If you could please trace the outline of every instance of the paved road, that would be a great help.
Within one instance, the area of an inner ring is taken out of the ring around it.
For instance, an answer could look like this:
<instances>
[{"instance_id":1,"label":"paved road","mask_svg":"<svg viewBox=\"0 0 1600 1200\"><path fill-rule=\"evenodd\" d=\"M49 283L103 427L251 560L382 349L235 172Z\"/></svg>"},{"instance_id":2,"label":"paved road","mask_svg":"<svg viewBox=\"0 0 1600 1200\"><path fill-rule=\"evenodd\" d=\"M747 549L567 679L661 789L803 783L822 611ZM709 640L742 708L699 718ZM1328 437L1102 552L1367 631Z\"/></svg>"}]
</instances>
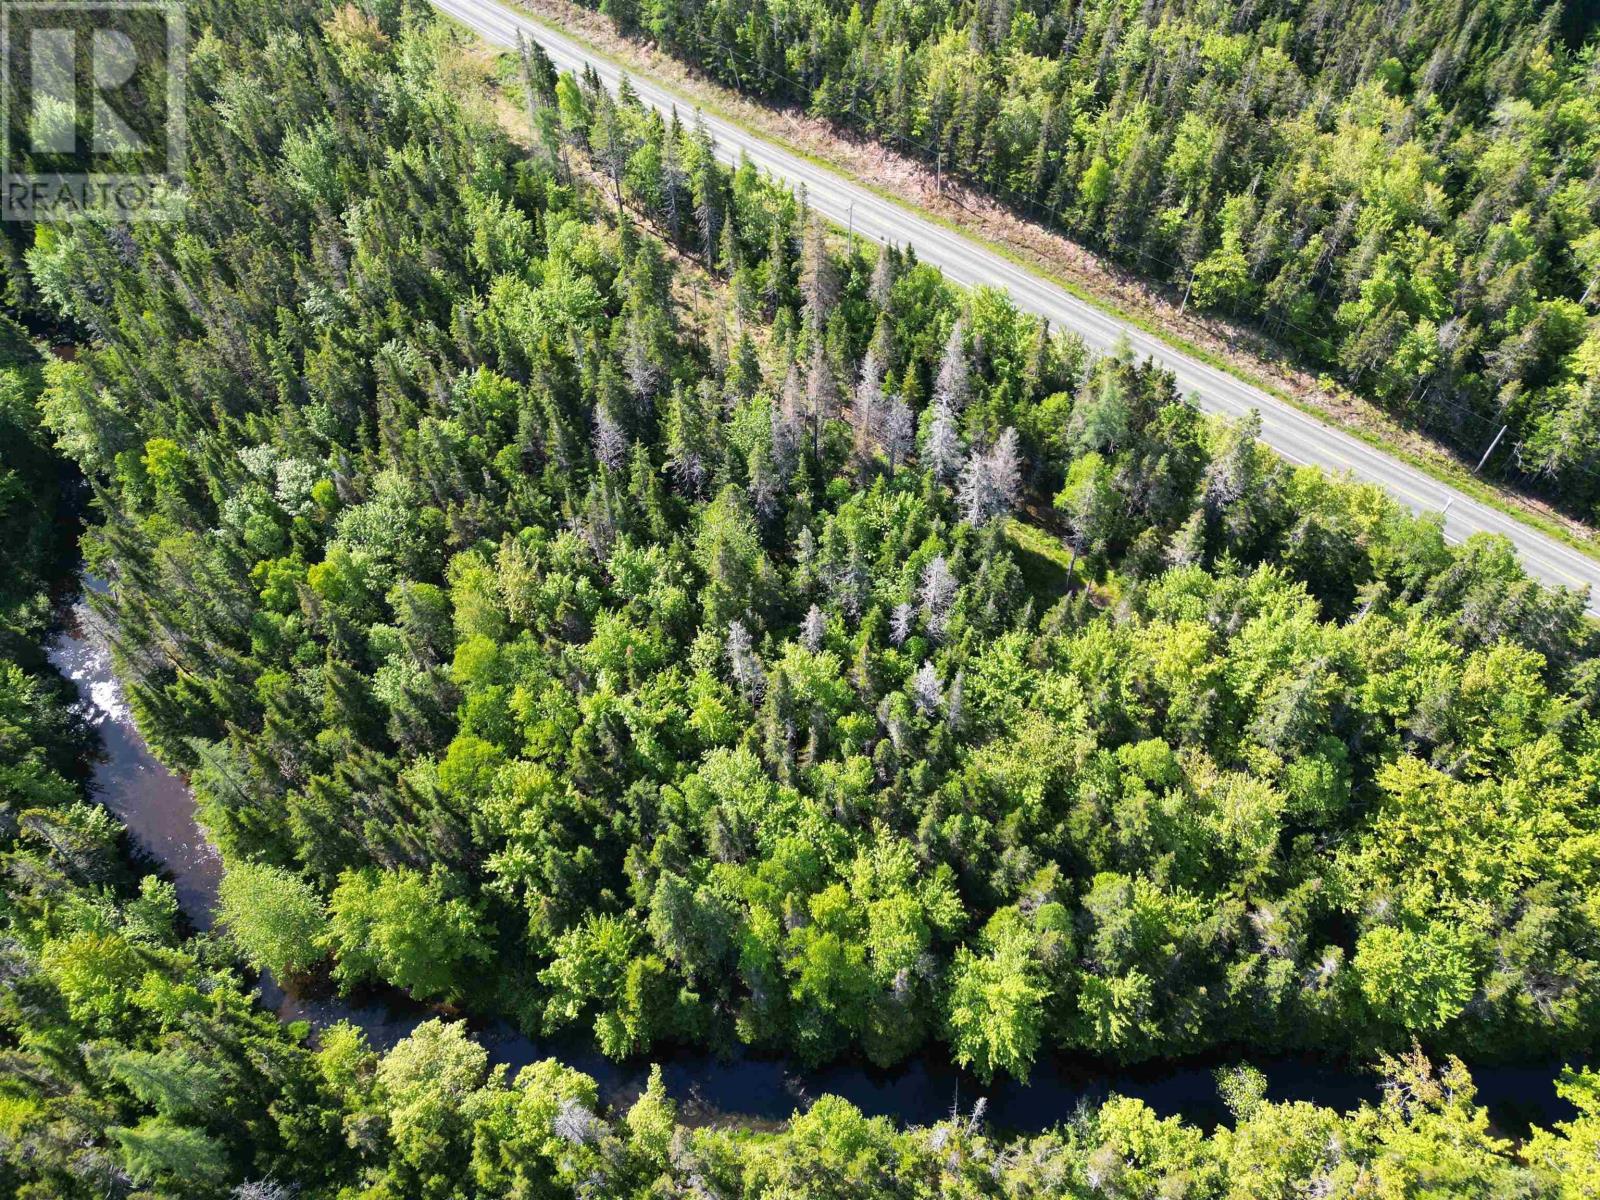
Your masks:
<instances>
[{"instance_id":1,"label":"paved road","mask_svg":"<svg viewBox=\"0 0 1600 1200\"><path fill-rule=\"evenodd\" d=\"M1139 356L1150 356L1174 373L1183 392L1196 394L1203 409L1239 418L1255 408L1262 414L1262 440L1287 459L1380 485L1416 511L1444 511L1446 537L1455 542L1485 530L1512 539L1528 571L1546 583L1589 590L1590 611L1600 615L1600 563L1390 456L1209 365L1186 356L1155 337L1083 301L956 232L922 218L831 171L792 154L738 127L705 113L704 120L722 158L732 163L747 156L756 166L793 185L805 184L810 204L823 215L877 241L914 246L920 259L939 266L948 278L967 285L984 284L1006 288L1018 306L1078 333L1093 350L1106 351L1124 336ZM497 45L514 46L518 32L541 45L559 70L593 67L607 87L616 87L623 69L573 41L490 0L433 0L434 5ZM634 90L643 102L665 112L675 107L686 116L695 109L694 102L646 77L629 77Z\"/></svg>"}]
</instances>

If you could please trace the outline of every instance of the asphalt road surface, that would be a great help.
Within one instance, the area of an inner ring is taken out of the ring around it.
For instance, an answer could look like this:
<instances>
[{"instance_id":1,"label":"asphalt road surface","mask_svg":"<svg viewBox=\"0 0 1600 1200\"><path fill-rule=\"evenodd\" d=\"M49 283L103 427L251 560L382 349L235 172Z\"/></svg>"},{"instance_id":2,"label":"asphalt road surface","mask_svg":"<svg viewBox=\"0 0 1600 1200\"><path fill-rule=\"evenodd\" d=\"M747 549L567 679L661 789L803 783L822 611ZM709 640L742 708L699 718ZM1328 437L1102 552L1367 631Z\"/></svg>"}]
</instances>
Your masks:
<instances>
[{"instance_id":1,"label":"asphalt road surface","mask_svg":"<svg viewBox=\"0 0 1600 1200\"><path fill-rule=\"evenodd\" d=\"M1005 288L1019 307L1049 319L1054 327L1076 331L1093 351L1108 351L1123 337L1140 357L1149 356L1175 374L1180 389L1197 397L1202 409L1235 417L1261 412L1261 440L1286 459L1380 485L1417 512L1443 512L1446 538L1457 542L1477 532L1501 533L1513 542L1527 571L1544 583L1589 591L1589 612L1600 615L1600 563L1371 446L1218 369L1181 353L1157 338L1081 300L987 248L726 121L704 113L704 123L716 142L718 156L733 164L745 156L759 168L795 187L804 183L810 204L822 215L874 241L914 246L920 260L939 266L948 278L965 285L987 285ZM490 0L432 0L436 7L499 46L515 46L517 34L542 46L559 71L578 70L590 65L606 85L615 89L623 69L565 37ZM648 78L629 75L632 88L643 102L666 113L675 107L687 121L697 106L690 100Z\"/></svg>"}]
</instances>

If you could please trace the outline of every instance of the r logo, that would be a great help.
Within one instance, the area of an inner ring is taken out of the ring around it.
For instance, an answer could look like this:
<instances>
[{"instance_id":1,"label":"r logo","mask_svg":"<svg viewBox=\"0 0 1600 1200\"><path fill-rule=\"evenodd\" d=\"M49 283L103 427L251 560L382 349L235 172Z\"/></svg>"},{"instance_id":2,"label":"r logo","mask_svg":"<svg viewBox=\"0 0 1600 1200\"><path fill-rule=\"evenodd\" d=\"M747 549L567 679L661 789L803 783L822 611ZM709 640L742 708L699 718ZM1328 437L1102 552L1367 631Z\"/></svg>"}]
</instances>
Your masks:
<instances>
[{"instance_id":1,"label":"r logo","mask_svg":"<svg viewBox=\"0 0 1600 1200\"><path fill-rule=\"evenodd\" d=\"M8 0L0 10L0 64L4 74L0 119L4 140L3 182L0 186L0 217L18 220L64 220L96 213L121 220L169 216L183 180L185 145L186 25L177 0Z\"/></svg>"}]
</instances>

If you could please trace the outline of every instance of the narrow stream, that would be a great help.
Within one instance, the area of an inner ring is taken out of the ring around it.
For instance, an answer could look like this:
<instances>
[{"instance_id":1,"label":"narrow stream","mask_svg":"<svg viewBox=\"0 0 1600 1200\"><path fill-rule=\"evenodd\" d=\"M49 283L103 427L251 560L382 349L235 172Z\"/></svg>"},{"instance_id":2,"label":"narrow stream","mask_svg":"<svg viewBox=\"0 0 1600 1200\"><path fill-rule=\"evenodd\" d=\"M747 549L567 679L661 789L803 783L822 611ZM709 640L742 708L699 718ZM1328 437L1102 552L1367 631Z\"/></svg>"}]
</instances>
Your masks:
<instances>
[{"instance_id":1,"label":"narrow stream","mask_svg":"<svg viewBox=\"0 0 1600 1200\"><path fill-rule=\"evenodd\" d=\"M866 1113L912 1124L928 1124L985 1098L989 1123L1002 1130L1035 1132L1071 1117L1078 1107L1115 1093L1141 1098L1163 1116L1180 1114L1207 1127L1227 1117L1212 1074L1225 1058L1124 1068L1086 1060L1048 1059L1039 1063L1029 1084L1004 1079L986 1087L948 1062L935 1048L887 1071L851 1063L804 1071L783 1059L746 1056L722 1060L704 1051L677 1049L652 1054L686 1122L777 1123L821 1094L840 1094ZM174 880L183 910L197 929L210 929L222 868L220 857L196 822L193 800L184 783L153 758L134 725L93 613L79 603L48 653L53 664L74 683L104 746L93 777L96 795L126 823L136 841ZM650 1062L614 1064L584 1040L533 1040L501 1021L474 1029L493 1060L517 1067L551 1056L596 1078L605 1104L624 1107L643 1090ZM361 999L295 995L263 977L261 999L285 1021L305 1020L317 1029L342 1020L360 1024L376 1048L389 1048L433 1013L396 996ZM1498 1130L1520 1137L1532 1122L1545 1125L1575 1114L1553 1091L1559 1061L1474 1068L1474 1080ZM1252 1057L1268 1079L1270 1100L1308 1100L1344 1111L1381 1094L1373 1075L1306 1057Z\"/></svg>"}]
</instances>

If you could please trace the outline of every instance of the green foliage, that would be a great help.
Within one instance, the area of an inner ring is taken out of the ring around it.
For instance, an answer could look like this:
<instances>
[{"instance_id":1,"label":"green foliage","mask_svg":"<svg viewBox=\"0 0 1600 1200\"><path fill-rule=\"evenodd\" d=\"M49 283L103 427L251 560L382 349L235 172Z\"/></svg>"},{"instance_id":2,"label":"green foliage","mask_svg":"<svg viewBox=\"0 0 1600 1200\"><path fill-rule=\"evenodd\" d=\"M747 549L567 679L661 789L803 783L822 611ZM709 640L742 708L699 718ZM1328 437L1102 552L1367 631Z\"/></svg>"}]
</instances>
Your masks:
<instances>
[{"instance_id":1,"label":"green foliage","mask_svg":"<svg viewBox=\"0 0 1600 1200\"><path fill-rule=\"evenodd\" d=\"M75 471L52 450L50 433L41 424L39 398L44 386L44 370L26 332L6 314L0 311L0 444L5 450L0 462L0 545L5 546L7 571L0 580L0 653L31 664L35 659L34 648L51 619L49 589L68 563L77 521L68 503L74 493Z\"/></svg>"},{"instance_id":2,"label":"green foliage","mask_svg":"<svg viewBox=\"0 0 1600 1200\"><path fill-rule=\"evenodd\" d=\"M192 1189L197 1194L217 1193L229 1174L222 1150L214 1140L198 1129L177 1124L156 1116L130 1128L116 1128L111 1131L118 1142L129 1174L136 1183L158 1185L165 1190Z\"/></svg>"},{"instance_id":3,"label":"green foliage","mask_svg":"<svg viewBox=\"0 0 1600 1200\"><path fill-rule=\"evenodd\" d=\"M987 1082L1001 1070L1025 1081L1040 1044L1044 1001L1050 993L1036 980L1037 968L1029 959L1029 949L1023 938L1007 937L982 957L963 947L957 951L952 967L954 976L949 999L952 1050L956 1061Z\"/></svg>"},{"instance_id":4,"label":"green foliage","mask_svg":"<svg viewBox=\"0 0 1600 1200\"><path fill-rule=\"evenodd\" d=\"M314 889L292 873L266 864L234 862L229 865L219 891L218 920L228 928L246 960L259 969L268 970L282 977L306 972L322 958L321 941L328 925L323 903Z\"/></svg>"},{"instance_id":5,"label":"green foliage","mask_svg":"<svg viewBox=\"0 0 1600 1200\"><path fill-rule=\"evenodd\" d=\"M462 976L469 963L488 956L478 936L478 923L470 906L462 898L449 896L442 874L427 876L404 868L393 871L346 871L329 898L326 941L338 954L335 976L347 984L377 978L421 997L452 999L459 995Z\"/></svg>"}]
</instances>

